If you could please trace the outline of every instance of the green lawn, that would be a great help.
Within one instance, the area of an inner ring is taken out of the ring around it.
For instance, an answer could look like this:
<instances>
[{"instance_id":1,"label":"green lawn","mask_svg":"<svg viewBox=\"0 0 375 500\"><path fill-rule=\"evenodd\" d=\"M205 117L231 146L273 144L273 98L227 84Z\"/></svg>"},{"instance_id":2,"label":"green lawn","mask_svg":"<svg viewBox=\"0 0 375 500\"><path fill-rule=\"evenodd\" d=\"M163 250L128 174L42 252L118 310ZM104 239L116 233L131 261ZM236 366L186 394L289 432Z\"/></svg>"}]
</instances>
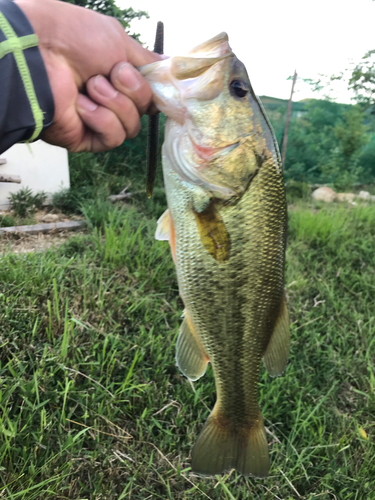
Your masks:
<instances>
[{"instance_id":1,"label":"green lawn","mask_svg":"<svg viewBox=\"0 0 375 500\"><path fill-rule=\"evenodd\" d=\"M233 473L218 478L200 478L190 473L190 452L215 400L212 370L192 386L175 367L175 345L182 308L168 245L153 239L156 216L150 219L133 208L108 211L103 234L97 229L72 237L58 249L24 255L4 254L0 262L0 499L208 499L270 499L375 500L375 303L375 207L309 207L305 202L290 213L286 282L292 325L291 359L285 376L272 380L262 368L260 383L260 401L267 428L272 467L266 480L244 478Z\"/></svg>"}]
</instances>

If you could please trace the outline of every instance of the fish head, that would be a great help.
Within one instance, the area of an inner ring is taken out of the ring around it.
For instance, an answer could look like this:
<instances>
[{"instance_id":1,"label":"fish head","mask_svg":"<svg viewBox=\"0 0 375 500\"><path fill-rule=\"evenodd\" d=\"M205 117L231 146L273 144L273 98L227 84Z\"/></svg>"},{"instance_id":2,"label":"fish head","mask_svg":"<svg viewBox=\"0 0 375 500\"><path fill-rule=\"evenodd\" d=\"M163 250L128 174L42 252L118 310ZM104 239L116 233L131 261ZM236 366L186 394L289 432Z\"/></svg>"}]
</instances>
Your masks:
<instances>
[{"instance_id":1,"label":"fish head","mask_svg":"<svg viewBox=\"0 0 375 500\"><path fill-rule=\"evenodd\" d=\"M139 68L153 90L153 100L158 109L168 116L165 138L164 150L174 171L185 181L199 185L212 193L215 197L226 198L242 195L246 190L264 158L271 158L279 168L281 166L276 142L271 128L260 103L253 91L245 66L233 53L229 45L227 33L221 34L196 47L185 56L172 57Z\"/></svg>"}]
</instances>

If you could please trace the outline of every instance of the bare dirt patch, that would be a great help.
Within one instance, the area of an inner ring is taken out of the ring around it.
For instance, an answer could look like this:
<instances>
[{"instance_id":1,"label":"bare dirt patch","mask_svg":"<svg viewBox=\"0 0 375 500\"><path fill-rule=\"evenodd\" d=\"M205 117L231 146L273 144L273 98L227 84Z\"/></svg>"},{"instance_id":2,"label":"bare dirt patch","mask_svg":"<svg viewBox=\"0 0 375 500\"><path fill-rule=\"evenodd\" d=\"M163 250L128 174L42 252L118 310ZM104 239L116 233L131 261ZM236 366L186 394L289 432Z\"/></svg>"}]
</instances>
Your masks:
<instances>
[{"instance_id":1,"label":"bare dirt patch","mask_svg":"<svg viewBox=\"0 0 375 500\"><path fill-rule=\"evenodd\" d=\"M59 231L53 230L47 233L41 233L34 235L18 233L5 233L0 236L0 253L10 252L18 254L42 251L55 247L58 247L74 235L79 233L76 231ZM35 224L39 224L51 222L64 222L84 220L84 218L76 215L70 216L54 210L47 206L47 207L36 212L33 216ZM12 212L5 211L4 214L12 214Z\"/></svg>"},{"instance_id":2,"label":"bare dirt patch","mask_svg":"<svg viewBox=\"0 0 375 500\"><path fill-rule=\"evenodd\" d=\"M75 232L68 232L52 232L44 234L41 233L37 235L22 235L18 233L14 234L5 234L0 237L0 253L10 252L18 254L43 251L54 247L58 247L70 238L79 233Z\"/></svg>"}]
</instances>

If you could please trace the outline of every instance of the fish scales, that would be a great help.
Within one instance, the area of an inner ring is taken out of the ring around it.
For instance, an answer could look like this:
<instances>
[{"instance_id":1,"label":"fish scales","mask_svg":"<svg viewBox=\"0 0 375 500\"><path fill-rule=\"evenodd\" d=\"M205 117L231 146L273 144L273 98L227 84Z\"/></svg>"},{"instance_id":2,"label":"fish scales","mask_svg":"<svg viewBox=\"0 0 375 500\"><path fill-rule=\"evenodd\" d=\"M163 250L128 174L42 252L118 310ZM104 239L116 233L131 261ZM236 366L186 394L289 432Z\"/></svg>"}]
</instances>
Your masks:
<instances>
[{"instance_id":1,"label":"fish scales","mask_svg":"<svg viewBox=\"0 0 375 500\"><path fill-rule=\"evenodd\" d=\"M193 449L191 469L201 474L218 474L233 468L246 475L267 476L269 467L268 447L257 395L259 371L262 357L271 376L284 372L289 350L289 328L284 292L284 274L287 216L284 186L279 155L273 133L252 90L244 66L232 55L224 33L195 50L202 55L206 46L210 60L202 58L201 73L197 59L193 60L189 74L189 58L162 64L165 70L141 69L154 91L155 102L168 117L163 148L163 170L169 210L159 221L157 238L169 239L176 266L180 294L185 306L185 314L177 344L177 362L183 373L194 381L203 375L209 360L214 373L217 395L216 404Z\"/></svg>"},{"instance_id":2,"label":"fish scales","mask_svg":"<svg viewBox=\"0 0 375 500\"><path fill-rule=\"evenodd\" d=\"M170 168L165 167L165 182L167 190L168 204L175 222L176 246L179 286L181 296L207 352L214 371L219 400L225 413L230 413L238 404L244 409L235 415L235 419L247 418L258 414L257 393L253 380L258 378L258 372L253 370L254 359L261 359L273 330L283 291L284 252L280 248L279 239L285 234L286 210L282 195L284 187L281 175L272 170L272 164L268 163L259 172L243 197L238 202L239 206L223 206L220 212L227 227L231 227L231 256L228 262L218 263L203 251L194 217L188 219L179 217L179 211L186 212L191 203L191 193ZM261 211L256 208L260 201L269 206L269 212ZM268 336L262 334L266 328ZM262 278L258 278L263 269Z\"/></svg>"}]
</instances>

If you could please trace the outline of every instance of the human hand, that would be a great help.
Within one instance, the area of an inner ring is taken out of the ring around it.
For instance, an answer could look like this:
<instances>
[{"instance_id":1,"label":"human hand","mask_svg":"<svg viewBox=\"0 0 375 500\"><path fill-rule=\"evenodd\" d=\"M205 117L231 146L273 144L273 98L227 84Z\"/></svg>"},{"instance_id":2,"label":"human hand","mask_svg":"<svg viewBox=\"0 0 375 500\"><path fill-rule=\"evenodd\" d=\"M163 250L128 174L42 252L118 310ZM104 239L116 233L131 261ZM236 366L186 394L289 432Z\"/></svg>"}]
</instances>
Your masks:
<instances>
[{"instance_id":1,"label":"human hand","mask_svg":"<svg viewBox=\"0 0 375 500\"><path fill-rule=\"evenodd\" d=\"M113 18L99 14L91 10L55 0L14 0L28 18L39 39L39 46L47 71L55 103L55 111L53 123L41 136L44 141L64 147L73 152L82 151L101 151L113 148L121 144L125 139L134 137L140 130L140 116L145 113L151 102L152 92L147 82L134 67L160 60L161 56L145 49L127 34L119 22Z\"/></svg>"}]
</instances>

